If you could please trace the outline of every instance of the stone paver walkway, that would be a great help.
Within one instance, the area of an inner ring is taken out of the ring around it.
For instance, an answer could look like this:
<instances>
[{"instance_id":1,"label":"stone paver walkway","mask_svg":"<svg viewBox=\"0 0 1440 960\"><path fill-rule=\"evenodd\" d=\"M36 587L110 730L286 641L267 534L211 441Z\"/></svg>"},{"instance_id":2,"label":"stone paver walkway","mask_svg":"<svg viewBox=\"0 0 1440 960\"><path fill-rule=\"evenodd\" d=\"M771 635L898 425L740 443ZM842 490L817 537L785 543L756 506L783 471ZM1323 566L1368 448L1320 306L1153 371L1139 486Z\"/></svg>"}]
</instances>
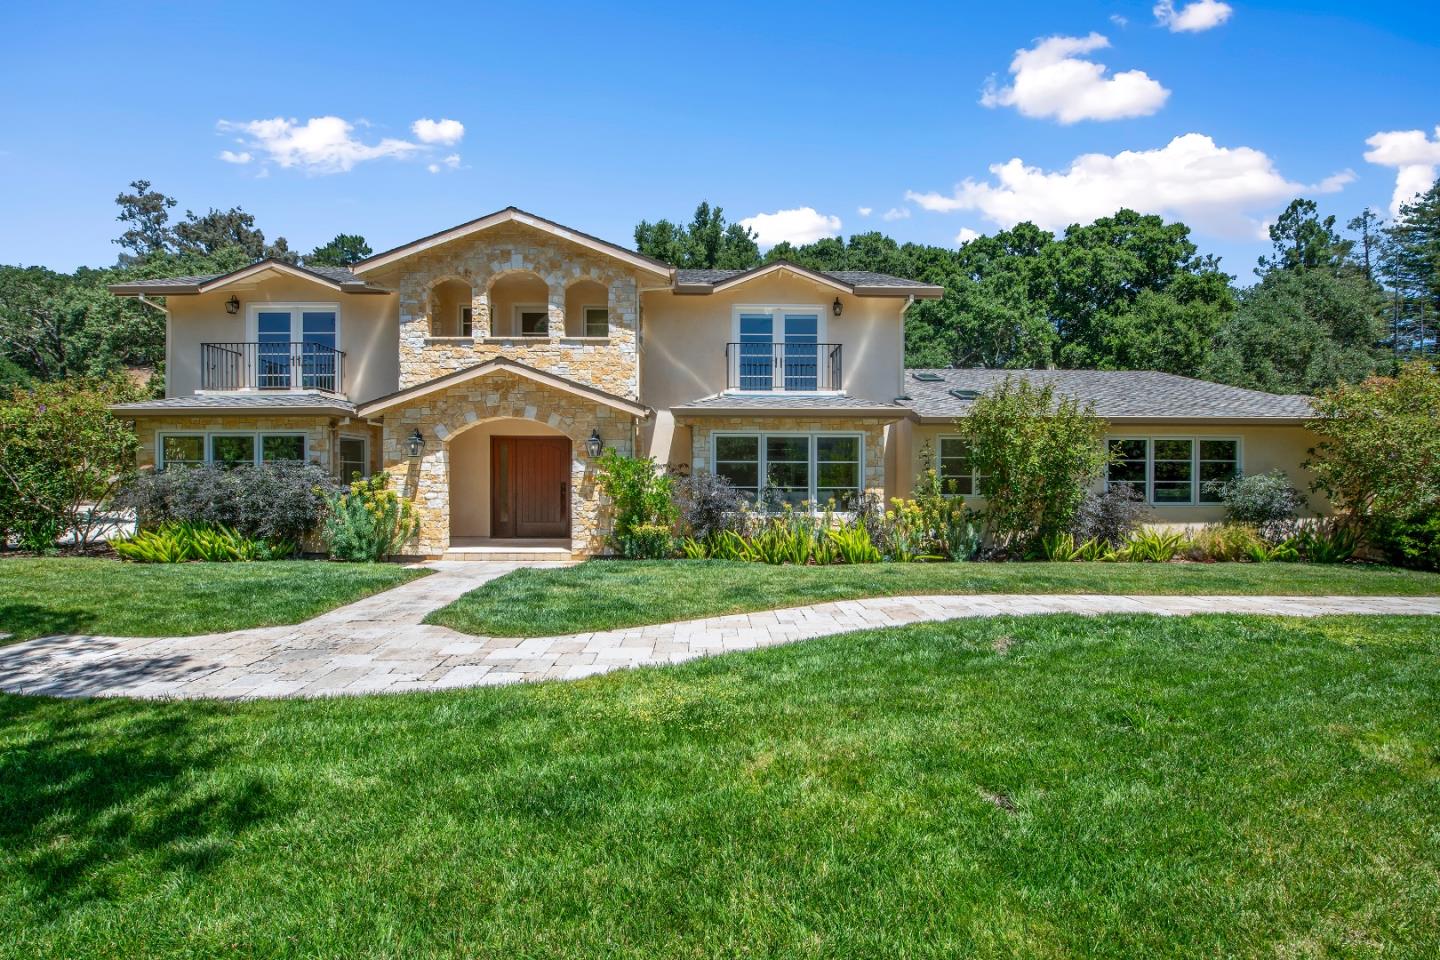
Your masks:
<instances>
[{"instance_id":1,"label":"stone paver walkway","mask_svg":"<svg viewBox=\"0 0 1440 960\"><path fill-rule=\"evenodd\" d=\"M445 689L551 679L575 679L619 668L682 662L706 655L758 648L856 630L971 617L1061 613L1094 615L1120 613L1170 615L1225 613L1286 615L1377 614L1440 615L1440 597L1322 597L1028 595L906 596L855 600L657 625L552 637L513 639L473 636L420 622L426 614L519 565L510 563L429 563L436 573L297 625L179 638L50 637L0 648L0 691L46 695L204 698L301 697Z\"/></svg>"}]
</instances>

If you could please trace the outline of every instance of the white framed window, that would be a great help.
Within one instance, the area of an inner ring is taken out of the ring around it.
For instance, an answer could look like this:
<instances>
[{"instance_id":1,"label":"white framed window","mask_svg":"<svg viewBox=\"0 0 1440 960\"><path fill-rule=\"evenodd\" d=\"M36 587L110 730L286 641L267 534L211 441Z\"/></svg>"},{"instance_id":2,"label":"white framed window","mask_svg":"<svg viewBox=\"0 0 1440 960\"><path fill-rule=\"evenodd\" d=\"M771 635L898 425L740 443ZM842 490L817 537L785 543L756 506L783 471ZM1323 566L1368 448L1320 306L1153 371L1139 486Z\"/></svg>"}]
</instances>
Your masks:
<instances>
[{"instance_id":1,"label":"white framed window","mask_svg":"<svg viewBox=\"0 0 1440 960\"><path fill-rule=\"evenodd\" d=\"M473 336L473 306L468 304L463 304L458 306L458 325L459 335L463 337L469 337Z\"/></svg>"},{"instance_id":2,"label":"white framed window","mask_svg":"<svg viewBox=\"0 0 1440 960\"><path fill-rule=\"evenodd\" d=\"M256 343L253 382L244 385L262 390L319 389L334 391L341 389L337 353L341 348L340 308L338 303L252 303L247 306L246 341Z\"/></svg>"},{"instance_id":3,"label":"white framed window","mask_svg":"<svg viewBox=\"0 0 1440 960\"><path fill-rule=\"evenodd\" d=\"M513 308L514 329L518 331L520 336L529 337L545 337L549 336L548 308L547 304L515 304Z\"/></svg>"},{"instance_id":4,"label":"white framed window","mask_svg":"<svg viewBox=\"0 0 1440 960\"><path fill-rule=\"evenodd\" d=\"M829 372L823 365L829 361L820 345L825 343L827 310L823 305L803 304L743 304L732 307L732 343L737 344L734 362L737 366L732 382L742 391L786 391L812 392L832 389Z\"/></svg>"},{"instance_id":5,"label":"white framed window","mask_svg":"<svg viewBox=\"0 0 1440 960\"><path fill-rule=\"evenodd\" d=\"M339 467L339 478L344 482L352 482L357 474L362 479L370 476L369 461L369 443L367 437L340 435L337 441L337 456Z\"/></svg>"},{"instance_id":6,"label":"white framed window","mask_svg":"<svg viewBox=\"0 0 1440 960\"><path fill-rule=\"evenodd\" d=\"M935 452L936 460L935 467L944 493L962 496L978 496L981 488L981 478L972 461L968 442L960 436L943 436L938 439Z\"/></svg>"},{"instance_id":7,"label":"white framed window","mask_svg":"<svg viewBox=\"0 0 1440 960\"><path fill-rule=\"evenodd\" d=\"M300 432L268 431L255 432L222 430L206 433L163 433L157 436L157 467L162 470L169 466L192 466L204 464L236 465L283 461L304 461L307 457L306 435Z\"/></svg>"},{"instance_id":8,"label":"white framed window","mask_svg":"<svg viewBox=\"0 0 1440 960\"><path fill-rule=\"evenodd\" d=\"M609 316L608 307L601 305L588 305L582 307L582 336L586 337L603 338L609 336Z\"/></svg>"},{"instance_id":9,"label":"white framed window","mask_svg":"<svg viewBox=\"0 0 1440 960\"><path fill-rule=\"evenodd\" d=\"M1156 505L1189 505L1219 502L1219 496L1204 490L1204 483L1213 480L1224 481L1240 475L1242 470L1241 445L1239 438L1170 436L1132 437L1109 437L1106 442L1111 459L1107 469L1107 486L1128 485L1139 491L1147 502Z\"/></svg>"},{"instance_id":10,"label":"white framed window","mask_svg":"<svg viewBox=\"0 0 1440 960\"><path fill-rule=\"evenodd\" d=\"M754 503L763 497L768 505L775 506L786 503L798 508L805 504L818 509L832 500L839 509L851 509L863 493L863 435L852 433L717 433L712 436L712 461L715 473L729 480L746 499Z\"/></svg>"}]
</instances>

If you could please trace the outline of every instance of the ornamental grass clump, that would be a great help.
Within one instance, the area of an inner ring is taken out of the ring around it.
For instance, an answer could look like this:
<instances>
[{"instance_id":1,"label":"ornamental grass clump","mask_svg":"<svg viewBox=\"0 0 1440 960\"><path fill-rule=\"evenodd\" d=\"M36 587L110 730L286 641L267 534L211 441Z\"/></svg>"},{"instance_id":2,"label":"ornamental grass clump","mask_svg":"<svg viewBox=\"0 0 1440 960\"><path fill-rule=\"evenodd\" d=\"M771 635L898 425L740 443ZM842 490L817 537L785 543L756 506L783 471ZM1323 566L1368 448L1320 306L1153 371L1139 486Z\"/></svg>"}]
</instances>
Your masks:
<instances>
[{"instance_id":1,"label":"ornamental grass clump","mask_svg":"<svg viewBox=\"0 0 1440 960\"><path fill-rule=\"evenodd\" d=\"M387 488L388 474L380 473L367 479L354 481L346 490L330 497L324 527L324 538L330 557L337 560L356 562L375 562L401 553L406 542L418 532L419 520L412 503Z\"/></svg>"},{"instance_id":2,"label":"ornamental grass clump","mask_svg":"<svg viewBox=\"0 0 1440 960\"><path fill-rule=\"evenodd\" d=\"M163 523L153 528L143 529L132 536L113 540L109 544L122 559L142 563L181 563L189 561L216 562L243 562L281 559L295 555L298 549L296 541L280 538L264 539L248 537L225 524L180 521Z\"/></svg>"}]
</instances>

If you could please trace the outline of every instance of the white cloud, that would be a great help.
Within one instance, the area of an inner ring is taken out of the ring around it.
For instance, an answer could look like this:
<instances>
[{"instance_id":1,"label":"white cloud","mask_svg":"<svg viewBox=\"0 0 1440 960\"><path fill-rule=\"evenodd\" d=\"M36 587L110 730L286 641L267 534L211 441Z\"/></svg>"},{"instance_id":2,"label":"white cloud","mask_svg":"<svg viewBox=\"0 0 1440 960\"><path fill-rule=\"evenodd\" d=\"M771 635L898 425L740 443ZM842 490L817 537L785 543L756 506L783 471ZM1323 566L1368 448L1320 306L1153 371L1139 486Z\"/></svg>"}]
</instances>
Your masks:
<instances>
[{"instance_id":1,"label":"white cloud","mask_svg":"<svg viewBox=\"0 0 1440 960\"><path fill-rule=\"evenodd\" d=\"M980 232L968 227L963 227L955 237L955 242L958 246L962 246L967 243L981 236Z\"/></svg>"},{"instance_id":2,"label":"white cloud","mask_svg":"<svg viewBox=\"0 0 1440 960\"><path fill-rule=\"evenodd\" d=\"M820 213L810 206L755 215L741 220L740 224L754 231L758 246L768 248L785 241L798 245L837 235L842 225L839 217Z\"/></svg>"},{"instance_id":3,"label":"white cloud","mask_svg":"<svg viewBox=\"0 0 1440 960\"><path fill-rule=\"evenodd\" d=\"M248 152L236 152L228 150L222 150L217 157L223 161L234 164L241 165L250 163L254 157Z\"/></svg>"},{"instance_id":4,"label":"white cloud","mask_svg":"<svg viewBox=\"0 0 1440 960\"><path fill-rule=\"evenodd\" d=\"M1429 188L1435 182L1440 164L1440 124L1435 127L1435 139L1431 140L1425 130L1378 132L1365 141L1371 149L1363 155L1369 163L1395 168L1396 182L1390 210L1392 216L1398 216L1401 206Z\"/></svg>"},{"instance_id":5,"label":"white cloud","mask_svg":"<svg viewBox=\"0 0 1440 960\"><path fill-rule=\"evenodd\" d=\"M1162 0L1152 8L1157 22L1166 27L1172 32L1201 32L1220 26L1228 20L1233 12L1233 8L1229 4L1215 0L1196 0L1186 4L1177 11L1172 0Z\"/></svg>"},{"instance_id":6,"label":"white cloud","mask_svg":"<svg viewBox=\"0 0 1440 960\"><path fill-rule=\"evenodd\" d=\"M911 215L911 211L907 208L891 208L881 215L884 221L891 222L904 219L908 219Z\"/></svg>"},{"instance_id":7,"label":"white cloud","mask_svg":"<svg viewBox=\"0 0 1440 960\"><path fill-rule=\"evenodd\" d=\"M239 141L269 162L284 168L299 168L308 173L325 174L347 172L359 163L380 158L403 158L422 150L421 145L394 138L384 138L368 145L354 136L355 125L338 117L326 116L308 119L303 125L296 119L276 118L243 122L219 121L217 127L220 131L240 134Z\"/></svg>"},{"instance_id":8,"label":"white cloud","mask_svg":"<svg viewBox=\"0 0 1440 960\"><path fill-rule=\"evenodd\" d=\"M931 212L976 211L1003 228L1028 220L1052 231L1112 214L1121 207L1181 218L1206 231L1249 239L1256 227L1255 213L1266 214L1276 204L1315 188L1285 179L1265 153L1248 147L1221 148L1209 136L1193 133L1177 137L1161 148L1079 156L1064 170L1047 171L1016 158L990 166L991 180L965 179L949 194L907 192L906 199ZM1326 180L1332 187L1341 175Z\"/></svg>"},{"instance_id":9,"label":"white cloud","mask_svg":"<svg viewBox=\"0 0 1440 960\"><path fill-rule=\"evenodd\" d=\"M986 107L1014 106L1023 116L1042 118L1051 117L1065 125L1084 120L1107 120L1150 115L1162 108L1170 91L1138 69L1106 76L1108 67L1080 56L1109 46L1108 38L1093 32L1085 37L1054 36L1038 41L1034 47L1017 51L1010 65L1011 85L997 89L992 77L979 102Z\"/></svg>"},{"instance_id":10,"label":"white cloud","mask_svg":"<svg viewBox=\"0 0 1440 960\"><path fill-rule=\"evenodd\" d=\"M861 217L869 217L873 211L873 208L864 206L856 208L858 213Z\"/></svg>"},{"instance_id":11,"label":"white cloud","mask_svg":"<svg viewBox=\"0 0 1440 960\"><path fill-rule=\"evenodd\" d=\"M1128 18L1119 14L1111 14L1109 17L1110 22L1121 28L1128 26Z\"/></svg>"},{"instance_id":12,"label":"white cloud","mask_svg":"<svg viewBox=\"0 0 1440 960\"><path fill-rule=\"evenodd\" d=\"M1355 172L1348 168L1324 178L1311 188L1313 192L1322 193L1333 193L1340 192L1343 188L1357 179Z\"/></svg>"},{"instance_id":13,"label":"white cloud","mask_svg":"<svg viewBox=\"0 0 1440 960\"><path fill-rule=\"evenodd\" d=\"M449 146L459 143L464 135L464 126L461 122L451 119L434 120L422 117L413 123L411 129L416 138L422 143Z\"/></svg>"},{"instance_id":14,"label":"white cloud","mask_svg":"<svg viewBox=\"0 0 1440 960\"><path fill-rule=\"evenodd\" d=\"M427 170L433 174L439 173L445 169L459 169L461 164L461 157L458 153L449 155L437 162L433 162L427 165Z\"/></svg>"}]
</instances>

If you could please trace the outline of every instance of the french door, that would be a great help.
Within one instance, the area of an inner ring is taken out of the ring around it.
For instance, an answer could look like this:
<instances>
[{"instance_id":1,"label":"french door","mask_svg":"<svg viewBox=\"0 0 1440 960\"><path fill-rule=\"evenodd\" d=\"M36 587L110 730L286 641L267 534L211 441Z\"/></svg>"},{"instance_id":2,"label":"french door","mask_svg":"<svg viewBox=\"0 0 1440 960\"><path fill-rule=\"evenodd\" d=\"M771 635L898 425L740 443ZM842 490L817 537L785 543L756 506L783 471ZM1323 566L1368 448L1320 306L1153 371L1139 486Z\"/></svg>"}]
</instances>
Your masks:
<instances>
[{"instance_id":1,"label":"french door","mask_svg":"<svg viewBox=\"0 0 1440 960\"><path fill-rule=\"evenodd\" d=\"M258 308L255 314L256 348L256 388L261 389L316 389L336 392L340 389L337 358L338 332L337 312L334 308L282 307L267 307Z\"/></svg>"},{"instance_id":2,"label":"french door","mask_svg":"<svg viewBox=\"0 0 1440 960\"><path fill-rule=\"evenodd\" d=\"M813 391L817 389L819 378L819 316L812 312L741 313L739 320L739 386L741 390L767 391L780 389L788 391Z\"/></svg>"}]
</instances>

